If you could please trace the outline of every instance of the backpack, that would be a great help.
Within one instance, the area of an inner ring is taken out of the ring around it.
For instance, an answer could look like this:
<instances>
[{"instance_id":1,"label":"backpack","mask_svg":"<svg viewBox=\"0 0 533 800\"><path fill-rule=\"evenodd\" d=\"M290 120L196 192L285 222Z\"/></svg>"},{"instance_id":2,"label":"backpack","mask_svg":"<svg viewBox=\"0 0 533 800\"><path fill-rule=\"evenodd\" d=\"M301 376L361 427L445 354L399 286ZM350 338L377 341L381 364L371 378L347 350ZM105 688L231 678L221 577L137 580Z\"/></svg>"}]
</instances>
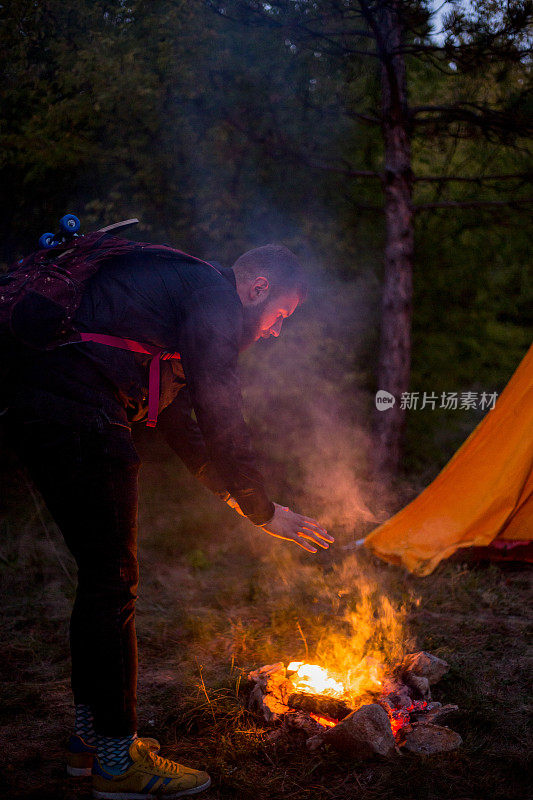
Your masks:
<instances>
[{"instance_id":1,"label":"backpack","mask_svg":"<svg viewBox=\"0 0 533 800\"><path fill-rule=\"evenodd\" d=\"M212 264L166 245L156 245L117 238L111 234L137 222L137 220L128 220L35 252L20 261L0 278L0 355L5 380L9 372L9 361L16 357L20 347L44 351L68 344L90 341L150 355L148 415L147 426L156 426L159 400L159 379L160 361L181 356L152 345L101 333L80 333L74 329L73 320L80 305L86 284L94 276L105 261L115 256L145 252L168 258L178 255L205 264L218 271Z\"/></svg>"}]
</instances>

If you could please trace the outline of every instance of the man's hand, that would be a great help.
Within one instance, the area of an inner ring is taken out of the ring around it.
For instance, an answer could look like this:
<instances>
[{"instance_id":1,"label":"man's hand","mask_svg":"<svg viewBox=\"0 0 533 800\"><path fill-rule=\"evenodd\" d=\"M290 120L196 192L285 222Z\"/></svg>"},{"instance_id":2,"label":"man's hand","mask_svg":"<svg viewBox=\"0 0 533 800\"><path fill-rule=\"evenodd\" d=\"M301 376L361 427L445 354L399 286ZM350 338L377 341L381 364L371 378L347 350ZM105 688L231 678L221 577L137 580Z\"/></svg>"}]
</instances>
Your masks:
<instances>
[{"instance_id":1,"label":"man's hand","mask_svg":"<svg viewBox=\"0 0 533 800\"><path fill-rule=\"evenodd\" d=\"M334 542L334 538L313 519L293 512L288 508L274 503L275 511L273 518L268 522L261 526L265 531L274 537L294 542L308 552L316 553L317 549L312 545L327 549L330 543Z\"/></svg>"}]
</instances>

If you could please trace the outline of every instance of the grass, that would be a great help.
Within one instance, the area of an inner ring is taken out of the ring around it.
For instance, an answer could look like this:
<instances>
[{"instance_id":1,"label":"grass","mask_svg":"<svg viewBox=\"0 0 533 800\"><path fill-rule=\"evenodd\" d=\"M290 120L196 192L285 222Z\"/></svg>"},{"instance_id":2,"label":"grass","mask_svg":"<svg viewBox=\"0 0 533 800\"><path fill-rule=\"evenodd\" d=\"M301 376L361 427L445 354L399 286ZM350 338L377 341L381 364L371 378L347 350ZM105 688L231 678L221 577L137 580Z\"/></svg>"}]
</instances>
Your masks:
<instances>
[{"instance_id":1,"label":"grass","mask_svg":"<svg viewBox=\"0 0 533 800\"><path fill-rule=\"evenodd\" d=\"M443 564L425 580L343 549L343 534L332 551L311 557L250 527L193 484L174 459L145 462L141 479L140 535L141 593L138 608L140 733L160 738L165 754L209 770L214 786L205 797L246 800L341 800L356 797L362 800L452 800L524 798L527 794L528 718L528 600L531 590L530 573L524 569ZM74 564L46 511L42 521L24 482L9 463L5 464L0 552L1 630L2 637L0 735L4 767L1 797L52 800L90 797L90 781L65 779L62 750L73 718L69 690L68 615L73 596ZM245 709L243 702L246 671L266 663L328 653L339 640L347 646L365 633L349 627L350 612L365 622L374 619L375 636L369 647L383 647L392 659L394 648L426 648L451 663L451 671L434 690L435 699L460 705L448 724L462 735L464 744L457 752L425 758L404 754L387 763L355 763L330 752L309 754L303 739L273 739L271 729ZM382 626L384 594L399 615Z\"/></svg>"}]
</instances>

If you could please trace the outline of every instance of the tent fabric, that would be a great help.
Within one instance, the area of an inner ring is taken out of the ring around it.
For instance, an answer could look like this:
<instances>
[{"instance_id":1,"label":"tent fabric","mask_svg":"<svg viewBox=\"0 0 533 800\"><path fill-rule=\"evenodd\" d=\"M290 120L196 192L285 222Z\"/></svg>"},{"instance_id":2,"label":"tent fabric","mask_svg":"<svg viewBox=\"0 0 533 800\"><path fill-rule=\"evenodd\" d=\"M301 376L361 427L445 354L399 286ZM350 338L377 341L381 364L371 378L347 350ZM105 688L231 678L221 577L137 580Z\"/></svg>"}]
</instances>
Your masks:
<instances>
[{"instance_id":1,"label":"tent fabric","mask_svg":"<svg viewBox=\"0 0 533 800\"><path fill-rule=\"evenodd\" d=\"M374 554L387 561L403 565L412 572L421 576L430 574L440 561L452 555L458 548L488 546L495 538L528 542L533 541L533 344L495 404L436 478L423 492L403 509L369 534L364 543Z\"/></svg>"}]
</instances>

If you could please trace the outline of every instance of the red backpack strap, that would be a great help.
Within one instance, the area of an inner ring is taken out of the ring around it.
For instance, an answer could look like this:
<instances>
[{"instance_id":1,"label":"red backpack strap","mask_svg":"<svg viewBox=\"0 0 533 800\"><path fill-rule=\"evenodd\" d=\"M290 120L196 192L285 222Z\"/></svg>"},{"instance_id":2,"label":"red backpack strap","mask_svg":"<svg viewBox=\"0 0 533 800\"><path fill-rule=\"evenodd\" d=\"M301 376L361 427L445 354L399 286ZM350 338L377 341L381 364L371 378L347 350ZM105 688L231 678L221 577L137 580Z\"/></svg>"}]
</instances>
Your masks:
<instances>
[{"instance_id":1,"label":"red backpack strap","mask_svg":"<svg viewBox=\"0 0 533 800\"><path fill-rule=\"evenodd\" d=\"M87 333L79 333L81 341L90 341L101 344L144 354L151 356L149 371L149 385L148 408L147 426L155 427L157 422L160 392L160 360L180 359L179 353L166 351L160 348L129 339L105 334Z\"/></svg>"},{"instance_id":2,"label":"red backpack strap","mask_svg":"<svg viewBox=\"0 0 533 800\"><path fill-rule=\"evenodd\" d=\"M106 334L88 333L79 333L80 341L90 341L151 356L149 371L149 389L147 426L156 427L158 413L160 390L160 361L170 359L180 359L180 354L170 352L157 347L129 339ZM218 274L223 275L214 265L209 262L166 245L158 245L111 238L107 247L97 248L106 234L98 231L94 236L93 242L85 249L98 248L100 252L93 254L93 259L100 261L111 256L142 252L171 257L178 255L206 265L215 270Z\"/></svg>"}]
</instances>

